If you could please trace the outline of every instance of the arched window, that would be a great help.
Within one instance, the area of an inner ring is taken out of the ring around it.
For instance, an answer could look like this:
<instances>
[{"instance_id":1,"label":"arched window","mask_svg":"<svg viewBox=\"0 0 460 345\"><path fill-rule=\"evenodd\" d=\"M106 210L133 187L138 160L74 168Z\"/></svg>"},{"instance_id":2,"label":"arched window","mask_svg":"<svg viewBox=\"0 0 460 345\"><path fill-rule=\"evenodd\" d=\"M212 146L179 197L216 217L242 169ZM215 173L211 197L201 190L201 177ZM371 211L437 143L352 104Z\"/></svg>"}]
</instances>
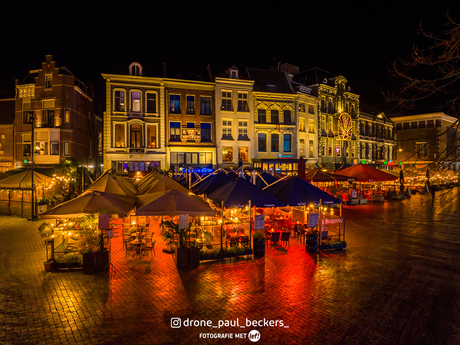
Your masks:
<instances>
[{"instance_id":1,"label":"arched window","mask_svg":"<svg viewBox=\"0 0 460 345\"><path fill-rule=\"evenodd\" d=\"M142 66L138 62L134 62L130 64L129 69L129 75L138 76L142 76Z\"/></svg>"}]
</instances>

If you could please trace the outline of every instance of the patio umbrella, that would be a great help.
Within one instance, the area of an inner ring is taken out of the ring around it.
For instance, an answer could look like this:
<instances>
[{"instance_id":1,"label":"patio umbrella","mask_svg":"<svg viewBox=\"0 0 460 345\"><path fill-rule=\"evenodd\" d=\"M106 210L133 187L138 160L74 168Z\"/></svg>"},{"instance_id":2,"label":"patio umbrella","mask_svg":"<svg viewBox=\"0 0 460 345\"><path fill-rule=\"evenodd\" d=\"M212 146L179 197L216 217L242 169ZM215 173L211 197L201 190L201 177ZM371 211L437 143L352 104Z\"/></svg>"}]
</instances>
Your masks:
<instances>
[{"instance_id":1,"label":"patio umbrella","mask_svg":"<svg viewBox=\"0 0 460 345\"><path fill-rule=\"evenodd\" d=\"M335 172L336 175L346 176L351 178L355 178L357 182L365 182L386 181L393 181L397 179L397 177L390 174L377 169L373 168L368 165L364 164L358 164Z\"/></svg>"},{"instance_id":2,"label":"patio umbrella","mask_svg":"<svg viewBox=\"0 0 460 345\"><path fill-rule=\"evenodd\" d=\"M100 177L84 192L85 194L89 192L96 191L105 192L113 194L129 196L136 196L136 188L129 182L124 180L124 178L116 175L111 174L107 172Z\"/></svg>"},{"instance_id":3,"label":"patio umbrella","mask_svg":"<svg viewBox=\"0 0 460 345\"><path fill-rule=\"evenodd\" d=\"M162 174L155 171L152 171L146 175L141 179L139 181L135 181L134 184L137 190L141 189L143 185L144 185L162 176Z\"/></svg>"},{"instance_id":4,"label":"patio umbrella","mask_svg":"<svg viewBox=\"0 0 460 345\"><path fill-rule=\"evenodd\" d=\"M238 177L238 178L221 187L208 195L208 198L216 202L217 202L220 206L223 200L225 208L238 208L245 207L251 200L251 206L260 207L279 207L284 206L284 203L279 200L248 181L243 177Z\"/></svg>"},{"instance_id":5,"label":"patio umbrella","mask_svg":"<svg viewBox=\"0 0 460 345\"><path fill-rule=\"evenodd\" d=\"M146 194L136 197L136 215L141 216L167 215L170 216L182 214L187 214L191 216L215 216L216 212L212 209L206 201L197 196L188 194L177 190L168 190L159 192Z\"/></svg>"},{"instance_id":6,"label":"patio umbrella","mask_svg":"<svg viewBox=\"0 0 460 345\"><path fill-rule=\"evenodd\" d=\"M311 203L318 204L321 199L322 204L339 204L341 201L327 193L294 175L265 189L269 193L285 203L286 205L295 206L303 206Z\"/></svg>"},{"instance_id":7,"label":"patio umbrella","mask_svg":"<svg viewBox=\"0 0 460 345\"><path fill-rule=\"evenodd\" d=\"M0 188L6 188L4 189L11 188L9 189L18 188L31 188L32 184L31 185L32 175L31 170L25 170L14 175L4 178L0 180ZM44 175L34 171L34 185L47 184L51 184L53 179Z\"/></svg>"},{"instance_id":8,"label":"patio umbrella","mask_svg":"<svg viewBox=\"0 0 460 345\"><path fill-rule=\"evenodd\" d=\"M263 188L277 181L278 179L278 178L264 171L262 174L256 176L256 183L255 185L260 188Z\"/></svg>"},{"instance_id":9,"label":"patio umbrella","mask_svg":"<svg viewBox=\"0 0 460 345\"><path fill-rule=\"evenodd\" d=\"M194 186L193 191L199 194L209 194L213 192L231 181L235 180L239 176L233 172L226 173L222 172L219 172L209 177L203 181Z\"/></svg>"},{"instance_id":10,"label":"patio umbrella","mask_svg":"<svg viewBox=\"0 0 460 345\"><path fill-rule=\"evenodd\" d=\"M68 218L74 218L82 216L86 214L93 214L105 211L109 214L117 214L120 218L125 216L135 207L135 198L132 196L126 196L96 191L92 191L57 206L38 216L43 219Z\"/></svg>"},{"instance_id":11,"label":"patio umbrella","mask_svg":"<svg viewBox=\"0 0 460 345\"><path fill-rule=\"evenodd\" d=\"M305 175L304 181L305 180L312 182L335 182L335 179L328 174L317 169L312 169L308 170L304 175Z\"/></svg>"},{"instance_id":12,"label":"patio umbrella","mask_svg":"<svg viewBox=\"0 0 460 345\"><path fill-rule=\"evenodd\" d=\"M180 184L180 183L166 175L164 175L159 178L149 182L149 183L144 184L143 188L139 192L139 194L143 194L159 192L169 190L178 190L188 194L189 190Z\"/></svg>"}]
</instances>

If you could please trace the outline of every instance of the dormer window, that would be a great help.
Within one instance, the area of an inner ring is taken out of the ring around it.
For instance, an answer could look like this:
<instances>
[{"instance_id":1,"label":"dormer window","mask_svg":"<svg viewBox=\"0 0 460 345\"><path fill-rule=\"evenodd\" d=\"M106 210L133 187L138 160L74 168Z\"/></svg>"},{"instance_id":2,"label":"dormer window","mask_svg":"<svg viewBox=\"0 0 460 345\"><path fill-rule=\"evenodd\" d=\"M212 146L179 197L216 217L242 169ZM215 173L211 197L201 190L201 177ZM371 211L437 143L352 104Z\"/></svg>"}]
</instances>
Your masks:
<instances>
[{"instance_id":1,"label":"dormer window","mask_svg":"<svg viewBox=\"0 0 460 345\"><path fill-rule=\"evenodd\" d=\"M134 62L130 64L129 69L129 75L138 76L142 76L142 67L139 63L135 62Z\"/></svg>"},{"instance_id":2,"label":"dormer window","mask_svg":"<svg viewBox=\"0 0 460 345\"><path fill-rule=\"evenodd\" d=\"M238 79L239 78L238 75L238 68L236 66L232 66L230 69L230 78L234 79Z\"/></svg>"}]
</instances>

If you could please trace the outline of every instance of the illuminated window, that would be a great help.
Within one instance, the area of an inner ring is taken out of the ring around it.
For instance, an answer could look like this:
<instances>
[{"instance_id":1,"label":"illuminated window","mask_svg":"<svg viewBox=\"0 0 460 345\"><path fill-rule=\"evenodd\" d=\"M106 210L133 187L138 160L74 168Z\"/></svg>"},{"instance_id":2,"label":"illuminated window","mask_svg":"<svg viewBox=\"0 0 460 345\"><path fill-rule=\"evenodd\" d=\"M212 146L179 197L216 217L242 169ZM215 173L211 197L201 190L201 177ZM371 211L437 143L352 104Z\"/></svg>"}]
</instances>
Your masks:
<instances>
[{"instance_id":1,"label":"illuminated window","mask_svg":"<svg viewBox=\"0 0 460 345\"><path fill-rule=\"evenodd\" d=\"M266 144L266 134L264 133L259 133L258 136L258 152L265 152L267 151Z\"/></svg>"},{"instance_id":2,"label":"illuminated window","mask_svg":"<svg viewBox=\"0 0 460 345\"><path fill-rule=\"evenodd\" d=\"M45 88L52 88L52 74L45 74Z\"/></svg>"},{"instance_id":3,"label":"illuminated window","mask_svg":"<svg viewBox=\"0 0 460 345\"><path fill-rule=\"evenodd\" d=\"M240 159L244 162L248 162L248 147L239 147L239 159Z\"/></svg>"},{"instance_id":4,"label":"illuminated window","mask_svg":"<svg viewBox=\"0 0 460 345\"><path fill-rule=\"evenodd\" d=\"M222 150L223 156L223 161L226 162L233 162L233 147L223 147L223 152Z\"/></svg>"},{"instance_id":5,"label":"illuminated window","mask_svg":"<svg viewBox=\"0 0 460 345\"><path fill-rule=\"evenodd\" d=\"M299 103L299 111L301 112L305 112L306 109L305 104L306 103Z\"/></svg>"},{"instance_id":6,"label":"illuminated window","mask_svg":"<svg viewBox=\"0 0 460 345\"><path fill-rule=\"evenodd\" d=\"M238 93L238 111L241 112L249 112L249 110L247 98L248 97L247 93Z\"/></svg>"},{"instance_id":7,"label":"illuminated window","mask_svg":"<svg viewBox=\"0 0 460 345\"><path fill-rule=\"evenodd\" d=\"M123 91L115 91L114 108L115 111L125 111L125 92Z\"/></svg>"},{"instance_id":8,"label":"illuminated window","mask_svg":"<svg viewBox=\"0 0 460 345\"><path fill-rule=\"evenodd\" d=\"M23 134L22 137L22 147L23 157L30 157L31 155L31 134Z\"/></svg>"},{"instance_id":9,"label":"illuminated window","mask_svg":"<svg viewBox=\"0 0 460 345\"><path fill-rule=\"evenodd\" d=\"M292 123L291 115L291 111L289 110L284 110L283 113L283 119L284 125L291 125Z\"/></svg>"},{"instance_id":10,"label":"illuminated window","mask_svg":"<svg viewBox=\"0 0 460 345\"><path fill-rule=\"evenodd\" d=\"M222 132L223 134L222 139L227 140L233 140L232 135L232 120L223 120L222 123Z\"/></svg>"},{"instance_id":11,"label":"illuminated window","mask_svg":"<svg viewBox=\"0 0 460 345\"><path fill-rule=\"evenodd\" d=\"M115 124L115 147L118 148L124 148L125 146L125 125L123 124Z\"/></svg>"},{"instance_id":12,"label":"illuminated window","mask_svg":"<svg viewBox=\"0 0 460 345\"><path fill-rule=\"evenodd\" d=\"M311 114L315 114L314 107L313 105L308 105L308 113Z\"/></svg>"},{"instance_id":13,"label":"illuminated window","mask_svg":"<svg viewBox=\"0 0 460 345\"><path fill-rule=\"evenodd\" d=\"M222 101L221 110L225 110L230 111L233 109L232 106L232 92L222 91Z\"/></svg>"},{"instance_id":14,"label":"illuminated window","mask_svg":"<svg viewBox=\"0 0 460 345\"><path fill-rule=\"evenodd\" d=\"M195 101L194 103L195 97L192 95L187 95L186 100L187 98L187 103L186 114L195 114Z\"/></svg>"},{"instance_id":15,"label":"illuminated window","mask_svg":"<svg viewBox=\"0 0 460 345\"><path fill-rule=\"evenodd\" d=\"M170 95L170 101L169 112L175 114L179 114L181 113L180 104L180 95Z\"/></svg>"},{"instance_id":16,"label":"illuminated window","mask_svg":"<svg viewBox=\"0 0 460 345\"><path fill-rule=\"evenodd\" d=\"M180 133L181 122L170 122L170 141L173 142L181 142Z\"/></svg>"},{"instance_id":17,"label":"illuminated window","mask_svg":"<svg viewBox=\"0 0 460 345\"><path fill-rule=\"evenodd\" d=\"M132 91L134 92L131 92L131 112L140 112L141 110L141 93L136 91Z\"/></svg>"},{"instance_id":18,"label":"illuminated window","mask_svg":"<svg viewBox=\"0 0 460 345\"><path fill-rule=\"evenodd\" d=\"M315 131L315 125L314 120L311 120L310 118L309 123L309 133L313 133L314 135Z\"/></svg>"},{"instance_id":19,"label":"illuminated window","mask_svg":"<svg viewBox=\"0 0 460 345\"><path fill-rule=\"evenodd\" d=\"M426 142L417 142L416 145L417 158L424 158L428 156L427 147L428 146Z\"/></svg>"},{"instance_id":20,"label":"illuminated window","mask_svg":"<svg viewBox=\"0 0 460 345\"><path fill-rule=\"evenodd\" d=\"M261 124L265 124L266 122L266 109L258 109L258 123Z\"/></svg>"},{"instance_id":21,"label":"illuminated window","mask_svg":"<svg viewBox=\"0 0 460 345\"><path fill-rule=\"evenodd\" d=\"M41 122L40 120L41 127L54 127L54 117L55 101L54 99L52 100L43 100L42 105L42 113Z\"/></svg>"},{"instance_id":22,"label":"illuminated window","mask_svg":"<svg viewBox=\"0 0 460 345\"><path fill-rule=\"evenodd\" d=\"M304 132L305 132L305 119L303 118L299 118L299 131Z\"/></svg>"},{"instance_id":23,"label":"illuminated window","mask_svg":"<svg viewBox=\"0 0 460 345\"><path fill-rule=\"evenodd\" d=\"M271 152L279 152L279 134L271 134Z\"/></svg>"},{"instance_id":24,"label":"illuminated window","mask_svg":"<svg viewBox=\"0 0 460 345\"><path fill-rule=\"evenodd\" d=\"M64 153L63 154L65 157L69 157L70 155L70 142L64 142L63 145L64 149Z\"/></svg>"},{"instance_id":25,"label":"illuminated window","mask_svg":"<svg viewBox=\"0 0 460 345\"><path fill-rule=\"evenodd\" d=\"M201 97L200 98L200 114L203 115L211 115L211 97L207 96L203 96Z\"/></svg>"},{"instance_id":26,"label":"illuminated window","mask_svg":"<svg viewBox=\"0 0 460 345\"><path fill-rule=\"evenodd\" d=\"M133 148L139 148L143 147L142 140L142 126L139 124L131 124L130 127L130 147Z\"/></svg>"},{"instance_id":27,"label":"illuminated window","mask_svg":"<svg viewBox=\"0 0 460 345\"><path fill-rule=\"evenodd\" d=\"M59 142L51 142L50 144L51 146L50 155L59 155Z\"/></svg>"},{"instance_id":28,"label":"illuminated window","mask_svg":"<svg viewBox=\"0 0 460 345\"><path fill-rule=\"evenodd\" d=\"M337 144L336 147L335 152L336 150L336 157L340 157L341 155L341 150L340 145Z\"/></svg>"},{"instance_id":29,"label":"illuminated window","mask_svg":"<svg viewBox=\"0 0 460 345\"><path fill-rule=\"evenodd\" d=\"M279 114L278 110L274 109L272 109L271 112L271 124L279 124Z\"/></svg>"},{"instance_id":30,"label":"illuminated window","mask_svg":"<svg viewBox=\"0 0 460 345\"><path fill-rule=\"evenodd\" d=\"M312 158L314 157L314 142L313 140L309 140L309 157Z\"/></svg>"},{"instance_id":31,"label":"illuminated window","mask_svg":"<svg viewBox=\"0 0 460 345\"><path fill-rule=\"evenodd\" d=\"M147 128L147 147L152 148L156 148L157 146L157 133L156 126L154 125L148 125Z\"/></svg>"},{"instance_id":32,"label":"illuminated window","mask_svg":"<svg viewBox=\"0 0 460 345\"><path fill-rule=\"evenodd\" d=\"M28 102L24 102L22 106L23 112L23 124L30 124L31 122L31 105L30 101Z\"/></svg>"},{"instance_id":33,"label":"illuminated window","mask_svg":"<svg viewBox=\"0 0 460 345\"><path fill-rule=\"evenodd\" d=\"M300 156L305 156L305 139L299 139L299 142Z\"/></svg>"},{"instance_id":34,"label":"illuminated window","mask_svg":"<svg viewBox=\"0 0 460 345\"><path fill-rule=\"evenodd\" d=\"M238 140L249 140L248 135L248 121L246 120L238 120Z\"/></svg>"},{"instance_id":35,"label":"illuminated window","mask_svg":"<svg viewBox=\"0 0 460 345\"><path fill-rule=\"evenodd\" d=\"M156 94L151 92L146 94L146 103L147 101L146 112L149 113L155 113L157 112L156 107Z\"/></svg>"},{"instance_id":36,"label":"illuminated window","mask_svg":"<svg viewBox=\"0 0 460 345\"><path fill-rule=\"evenodd\" d=\"M71 123L70 122L70 109L66 108L68 109L64 109L64 122L67 124Z\"/></svg>"},{"instance_id":37,"label":"illuminated window","mask_svg":"<svg viewBox=\"0 0 460 345\"><path fill-rule=\"evenodd\" d=\"M291 135L289 134L284 134L283 143L283 151L286 152L291 152Z\"/></svg>"}]
</instances>

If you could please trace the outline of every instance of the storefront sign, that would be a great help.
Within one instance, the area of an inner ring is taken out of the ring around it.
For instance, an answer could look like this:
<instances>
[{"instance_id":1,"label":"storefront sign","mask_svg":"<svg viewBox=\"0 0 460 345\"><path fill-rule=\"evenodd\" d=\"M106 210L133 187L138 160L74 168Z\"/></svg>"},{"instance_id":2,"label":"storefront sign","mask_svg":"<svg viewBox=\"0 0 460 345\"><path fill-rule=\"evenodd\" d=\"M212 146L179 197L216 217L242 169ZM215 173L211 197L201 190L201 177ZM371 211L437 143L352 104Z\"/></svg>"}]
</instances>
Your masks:
<instances>
[{"instance_id":1,"label":"storefront sign","mask_svg":"<svg viewBox=\"0 0 460 345\"><path fill-rule=\"evenodd\" d=\"M254 218L254 229L257 230L263 230L265 227L265 216L263 215L255 215Z\"/></svg>"},{"instance_id":2,"label":"storefront sign","mask_svg":"<svg viewBox=\"0 0 460 345\"><path fill-rule=\"evenodd\" d=\"M291 159L293 158L292 154L281 154L281 152L278 156L279 159Z\"/></svg>"},{"instance_id":3,"label":"storefront sign","mask_svg":"<svg viewBox=\"0 0 460 345\"><path fill-rule=\"evenodd\" d=\"M322 219L322 221L323 226L324 225L331 224L336 224L343 223L343 218L326 218Z\"/></svg>"},{"instance_id":4,"label":"storefront sign","mask_svg":"<svg viewBox=\"0 0 460 345\"><path fill-rule=\"evenodd\" d=\"M200 140L200 130L198 129L182 129L182 139L189 140Z\"/></svg>"}]
</instances>

